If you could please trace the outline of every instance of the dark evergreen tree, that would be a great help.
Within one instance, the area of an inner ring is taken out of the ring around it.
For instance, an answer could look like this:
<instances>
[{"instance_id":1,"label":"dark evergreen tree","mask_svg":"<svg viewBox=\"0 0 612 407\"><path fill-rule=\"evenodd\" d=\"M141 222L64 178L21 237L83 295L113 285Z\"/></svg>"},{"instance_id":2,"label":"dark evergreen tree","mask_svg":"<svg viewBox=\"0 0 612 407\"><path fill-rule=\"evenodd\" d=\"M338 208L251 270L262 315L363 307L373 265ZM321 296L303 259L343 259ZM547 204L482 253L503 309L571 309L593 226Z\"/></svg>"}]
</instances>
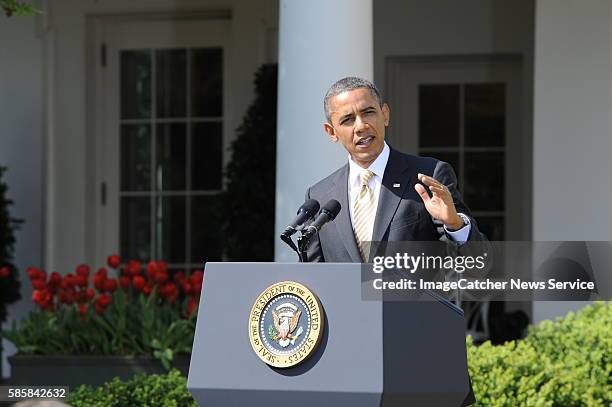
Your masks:
<instances>
[{"instance_id":1,"label":"dark evergreen tree","mask_svg":"<svg viewBox=\"0 0 612 407\"><path fill-rule=\"evenodd\" d=\"M227 187L221 198L223 215L224 253L230 261L272 261L274 256L274 224L275 202L277 80L277 64L267 64L260 67L255 75L255 98L238 130L238 135L231 145L231 159L226 169Z\"/></svg>"},{"instance_id":2,"label":"dark evergreen tree","mask_svg":"<svg viewBox=\"0 0 612 407\"><path fill-rule=\"evenodd\" d=\"M6 320L6 306L11 303L17 301L20 297L19 290L18 271L13 263L14 247L15 241L14 232L21 221L14 219L10 217L9 207L13 202L7 198L7 188L6 184L2 182L2 177L7 168L0 166L0 324Z\"/></svg>"}]
</instances>

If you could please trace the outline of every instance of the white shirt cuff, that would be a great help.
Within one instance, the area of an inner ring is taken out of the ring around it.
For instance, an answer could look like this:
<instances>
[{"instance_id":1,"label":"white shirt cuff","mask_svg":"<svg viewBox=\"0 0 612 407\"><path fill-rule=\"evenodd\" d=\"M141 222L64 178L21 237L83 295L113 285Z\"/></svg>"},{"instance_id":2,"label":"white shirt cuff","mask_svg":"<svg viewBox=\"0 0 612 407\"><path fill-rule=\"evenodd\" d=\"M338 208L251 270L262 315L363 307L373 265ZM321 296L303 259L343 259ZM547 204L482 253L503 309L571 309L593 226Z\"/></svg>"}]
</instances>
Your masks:
<instances>
[{"instance_id":1,"label":"white shirt cuff","mask_svg":"<svg viewBox=\"0 0 612 407\"><path fill-rule=\"evenodd\" d=\"M467 241L470 234L471 228L471 224L468 217L464 214L458 213L465 221L465 225L461 228L455 231L449 231L444 224L444 229L446 233L452 240L462 244Z\"/></svg>"}]
</instances>

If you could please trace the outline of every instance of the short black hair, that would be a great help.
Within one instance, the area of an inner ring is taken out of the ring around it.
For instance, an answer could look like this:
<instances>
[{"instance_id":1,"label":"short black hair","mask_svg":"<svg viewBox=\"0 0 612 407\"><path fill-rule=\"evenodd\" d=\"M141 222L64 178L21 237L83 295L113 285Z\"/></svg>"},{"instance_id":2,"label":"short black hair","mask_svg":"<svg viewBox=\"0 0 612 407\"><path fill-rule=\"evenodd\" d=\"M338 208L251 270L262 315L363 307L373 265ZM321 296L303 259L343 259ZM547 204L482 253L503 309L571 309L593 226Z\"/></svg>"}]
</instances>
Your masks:
<instances>
[{"instance_id":1,"label":"short black hair","mask_svg":"<svg viewBox=\"0 0 612 407\"><path fill-rule=\"evenodd\" d=\"M376 86L369 80L358 77L345 77L335 82L328 90L324 98L324 110L327 121L331 123L330 99L344 92L362 88L368 89L373 97L377 100L378 104L382 107L382 100L380 92Z\"/></svg>"}]
</instances>

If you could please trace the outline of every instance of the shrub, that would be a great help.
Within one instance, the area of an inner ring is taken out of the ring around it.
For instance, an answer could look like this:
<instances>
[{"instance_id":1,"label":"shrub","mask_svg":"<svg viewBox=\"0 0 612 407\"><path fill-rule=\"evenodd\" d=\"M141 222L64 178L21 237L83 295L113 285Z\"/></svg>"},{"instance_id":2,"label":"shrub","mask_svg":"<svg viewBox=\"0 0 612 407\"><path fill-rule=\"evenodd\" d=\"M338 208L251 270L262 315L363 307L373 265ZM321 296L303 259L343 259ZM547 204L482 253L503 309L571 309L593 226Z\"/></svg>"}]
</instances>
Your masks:
<instances>
[{"instance_id":1,"label":"shrub","mask_svg":"<svg viewBox=\"0 0 612 407\"><path fill-rule=\"evenodd\" d=\"M196 403L187 390L187 379L177 370L173 370L165 375L138 375L126 382L121 382L118 378L97 388L93 388L89 386L82 386L69 396L69 403L74 407L123 407L127 406L156 407L197 407Z\"/></svg>"},{"instance_id":2,"label":"shrub","mask_svg":"<svg viewBox=\"0 0 612 407\"><path fill-rule=\"evenodd\" d=\"M7 168L0 166L0 326L5 320L7 315L6 310L6 306L20 299L19 290L20 284L18 278L18 271L13 262L15 239L15 231L23 221L12 218L9 211L9 207L14 203L7 197L8 189L6 184L2 181L2 177Z\"/></svg>"},{"instance_id":3,"label":"shrub","mask_svg":"<svg viewBox=\"0 0 612 407\"><path fill-rule=\"evenodd\" d=\"M274 223L276 164L276 118L277 96L277 64L265 64L255 73L255 100L249 108L237 132L237 136L230 146L231 160L226 167L227 187L222 196L222 206L225 215L223 225L225 255L232 261L274 261Z\"/></svg>"},{"instance_id":4,"label":"shrub","mask_svg":"<svg viewBox=\"0 0 612 407\"><path fill-rule=\"evenodd\" d=\"M476 348L468 338L468 363L478 406L512 407L519 406L541 406L560 407L583 406L612 406L612 303L603 303L599 302L555 321L544 321L538 325L530 327L529 334L525 339L494 347L489 341Z\"/></svg>"}]
</instances>

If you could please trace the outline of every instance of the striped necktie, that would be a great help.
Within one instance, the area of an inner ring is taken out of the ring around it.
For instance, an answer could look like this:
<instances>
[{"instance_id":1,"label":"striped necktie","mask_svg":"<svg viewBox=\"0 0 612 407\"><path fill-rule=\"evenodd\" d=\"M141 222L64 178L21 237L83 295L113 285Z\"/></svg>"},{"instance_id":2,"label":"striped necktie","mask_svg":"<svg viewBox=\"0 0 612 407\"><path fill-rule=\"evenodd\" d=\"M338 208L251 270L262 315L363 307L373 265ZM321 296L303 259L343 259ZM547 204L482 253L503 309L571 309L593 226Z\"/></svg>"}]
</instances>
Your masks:
<instances>
[{"instance_id":1,"label":"striped necktie","mask_svg":"<svg viewBox=\"0 0 612 407\"><path fill-rule=\"evenodd\" d=\"M354 231L358 247L363 261L366 262L369 250L369 243L372 238L373 229L375 217L376 202L373 190L367 185L374 174L371 170L363 170L360 175L361 187L359 192L354 201Z\"/></svg>"}]
</instances>

